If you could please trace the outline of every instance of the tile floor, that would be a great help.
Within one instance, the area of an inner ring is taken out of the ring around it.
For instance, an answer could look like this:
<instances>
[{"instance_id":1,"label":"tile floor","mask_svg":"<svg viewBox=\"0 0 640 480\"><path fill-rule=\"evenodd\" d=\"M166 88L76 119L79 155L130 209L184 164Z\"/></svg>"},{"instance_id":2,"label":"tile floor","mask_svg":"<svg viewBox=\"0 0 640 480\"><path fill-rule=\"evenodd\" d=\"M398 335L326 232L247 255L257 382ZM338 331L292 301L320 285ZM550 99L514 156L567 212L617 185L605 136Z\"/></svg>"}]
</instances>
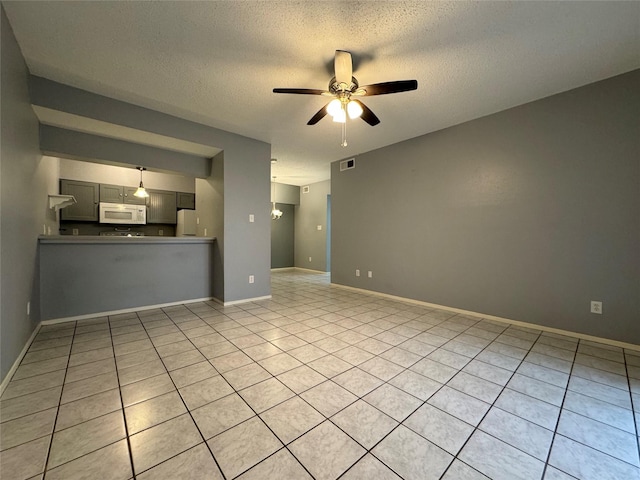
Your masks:
<instances>
[{"instance_id":1,"label":"tile floor","mask_svg":"<svg viewBox=\"0 0 640 480\"><path fill-rule=\"evenodd\" d=\"M0 476L3 480L24 479L277 479L517 479L640 479L638 440L640 422L640 353L410 304L330 286L326 275L295 271L272 274L273 300L224 308L211 301L42 327L0 401Z\"/></svg>"}]
</instances>

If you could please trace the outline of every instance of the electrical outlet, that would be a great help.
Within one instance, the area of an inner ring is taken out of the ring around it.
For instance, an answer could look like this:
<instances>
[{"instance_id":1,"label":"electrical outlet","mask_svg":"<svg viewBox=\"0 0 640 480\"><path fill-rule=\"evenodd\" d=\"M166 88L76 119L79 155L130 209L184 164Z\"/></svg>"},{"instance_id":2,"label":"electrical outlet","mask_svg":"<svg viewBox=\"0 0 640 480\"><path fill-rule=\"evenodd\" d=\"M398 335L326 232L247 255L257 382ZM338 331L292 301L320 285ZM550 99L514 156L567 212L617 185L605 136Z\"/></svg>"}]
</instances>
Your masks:
<instances>
[{"instance_id":1,"label":"electrical outlet","mask_svg":"<svg viewBox=\"0 0 640 480\"><path fill-rule=\"evenodd\" d=\"M312 257L308 257L308 261L311 262L312 261Z\"/></svg>"},{"instance_id":2,"label":"electrical outlet","mask_svg":"<svg viewBox=\"0 0 640 480\"><path fill-rule=\"evenodd\" d=\"M207 234L207 228L204 228L204 235L206 238Z\"/></svg>"},{"instance_id":3,"label":"electrical outlet","mask_svg":"<svg viewBox=\"0 0 640 480\"><path fill-rule=\"evenodd\" d=\"M27 312L27 316L31 315L30 314L30 301L28 301L26 307Z\"/></svg>"},{"instance_id":4,"label":"electrical outlet","mask_svg":"<svg viewBox=\"0 0 640 480\"><path fill-rule=\"evenodd\" d=\"M322 230L322 225L317 225L317 230L320 231Z\"/></svg>"},{"instance_id":5,"label":"electrical outlet","mask_svg":"<svg viewBox=\"0 0 640 480\"><path fill-rule=\"evenodd\" d=\"M358 269L356 269L355 272L356 277L359 277L360 275L360 270Z\"/></svg>"},{"instance_id":6,"label":"electrical outlet","mask_svg":"<svg viewBox=\"0 0 640 480\"><path fill-rule=\"evenodd\" d=\"M158 235L161 236L165 235L164 234L163 230L161 229L158 230Z\"/></svg>"},{"instance_id":7,"label":"electrical outlet","mask_svg":"<svg viewBox=\"0 0 640 480\"><path fill-rule=\"evenodd\" d=\"M79 235L79 229L75 228L72 229L72 234L75 236Z\"/></svg>"},{"instance_id":8,"label":"electrical outlet","mask_svg":"<svg viewBox=\"0 0 640 480\"><path fill-rule=\"evenodd\" d=\"M368 271L368 278L372 278L372 271Z\"/></svg>"},{"instance_id":9,"label":"electrical outlet","mask_svg":"<svg viewBox=\"0 0 640 480\"><path fill-rule=\"evenodd\" d=\"M200 223L200 218L198 217L196 217L196 224L199 225Z\"/></svg>"},{"instance_id":10,"label":"electrical outlet","mask_svg":"<svg viewBox=\"0 0 640 480\"><path fill-rule=\"evenodd\" d=\"M598 314L602 314L602 302L598 301L591 301L591 313Z\"/></svg>"},{"instance_id":11,"label":"electrical outlet","mask_svg":"<svg viewBox=\"0 0 640 480\"><path fill-rule=\"evenodd\" d=\"M43 235L46 235L46 224L43 224Z\"/></svg>"},{"instance_id":12,"label":"electrical outlet","mask_svg":"<svg viewBox=\"0 0 640 480\"><path fill-rule=\"evenodd\" d=\"M254 275L250 275L249 278L249 284L253 284L255 279L254 280Z\"/></svg>"}]
</instances>

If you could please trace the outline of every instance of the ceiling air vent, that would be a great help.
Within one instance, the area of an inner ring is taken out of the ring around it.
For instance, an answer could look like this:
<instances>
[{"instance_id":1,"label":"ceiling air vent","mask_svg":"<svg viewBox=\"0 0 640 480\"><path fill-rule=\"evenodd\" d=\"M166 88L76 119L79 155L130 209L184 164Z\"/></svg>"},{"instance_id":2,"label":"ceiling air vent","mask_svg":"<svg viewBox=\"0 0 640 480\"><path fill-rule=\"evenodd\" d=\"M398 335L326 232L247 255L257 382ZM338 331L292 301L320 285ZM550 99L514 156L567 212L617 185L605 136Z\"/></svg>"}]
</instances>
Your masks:
<instances>
[{"instance_id":1,"label":"ceiling air vent","mask_svg":"<svg viewBox=\"0 0 640 480\"><path fill-rule=\"evenodd\" d=\"M302 189L302 193L305 194L309 193L310 189L310 187L308 186L303 186Z\"/></svg>"},{"instance_id":2,"label":"ceiling air vent","mask_svg":"<svg viewBox=\"0 0 640 480\"><path fill-rule=\"evenodd\" d=\"M344 160L340 162L340 171L344 171L346 170L355 168L355 158L351 158L351 159Z\"/></svg>"}]
</instances>

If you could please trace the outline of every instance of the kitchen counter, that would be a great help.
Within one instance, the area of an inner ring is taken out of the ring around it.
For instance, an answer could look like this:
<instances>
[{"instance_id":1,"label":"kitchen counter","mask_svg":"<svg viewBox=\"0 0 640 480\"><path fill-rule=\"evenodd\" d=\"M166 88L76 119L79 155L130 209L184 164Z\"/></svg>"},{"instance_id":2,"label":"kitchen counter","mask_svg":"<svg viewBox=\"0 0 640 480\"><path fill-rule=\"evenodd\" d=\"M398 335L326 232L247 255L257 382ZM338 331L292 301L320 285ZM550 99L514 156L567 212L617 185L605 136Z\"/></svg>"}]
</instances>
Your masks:
<instances>
[{"instance_id":1,"label":"kitchen counter","mask_svg":"<svg viewBox=\"0 0 640 480\"><path fill-rule=\"evenodd\" d=\"M130 237L108 236L68 236L40 236L38 244L39 257L40 313L41 320L74 319L108 315L146 307L150 308L191 301L210 300L213 294L213 268L215 256L219 254L215 238L207 237L170 237L156 236Z\"/></svg>"},{"instance_id":2,"label":"kitchen counter","mask_svg":"<svg viewBox=\"0 0 640 480\"><path fill-rule=\"evenodd\" d=\"M40 235L38 241L42 244L117 244L121 243L146 244L192 244L213 243L216 237L197 237L193 236L179 237L157 236L101 236L79 235L75 236L69 235L64 235L52 236Z\"/></svg>"}]
</instances>

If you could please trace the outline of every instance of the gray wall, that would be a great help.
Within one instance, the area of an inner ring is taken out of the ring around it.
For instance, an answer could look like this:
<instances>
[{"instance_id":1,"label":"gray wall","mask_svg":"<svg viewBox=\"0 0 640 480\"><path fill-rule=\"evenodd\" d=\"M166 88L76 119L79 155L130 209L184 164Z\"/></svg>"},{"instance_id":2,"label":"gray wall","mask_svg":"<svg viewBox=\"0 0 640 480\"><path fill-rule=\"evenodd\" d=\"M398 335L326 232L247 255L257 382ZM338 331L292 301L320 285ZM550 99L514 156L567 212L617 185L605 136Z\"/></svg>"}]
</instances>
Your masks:
<instances>
[{"instance_id":1,"label":"gray wall","mask_svg":"<svg viewBox=\"0 0 640 480\"><path fill-rule=\"evenodd\" d=\"M300 204L300 187L276 182L273 188L271 202L275 200L278 208L283 212L283 216L278 220L271 220L271 268L286 268L295 266L295 210L294 206Z\"/></svg>"},{"instance_id":2,"label":"gray wall","mask_svg":"<svg viewBox=\"0 0 640 480\"><path fill-rule=\"evenodd\" d=\"M119 165L139 165L165 171L178 171L184 174L197 177L206 177L210 175L211 165L210 159L116 139L103 137L97 135L79 132L47 125L40 125L40 148L43 153L53 156L59 156L86 161L99 161ZM36 91L32 85L31 92Z\"/></svg>"},{"instance_id":3,"label":"gray wall","mask_svg":"<svg viewBox=\"0 0 640 480\"><path fill-rule=\"evenodd\" d=\"M213 252L213 296L220 300L224 300L224 279L223 260L224 238L224 151L212 158L212 170L211 177L204 179L196 179L196 210L199 221L196 234L200 237L207 236L213 236L217 238Z\"/></svg>"},{"instance_id":4,"label":"gray wall","mask_svg":"<svg viewBox=\"0 0 640 480\"><path fill-rule=\"evenodd\" d=\"M215 233L221 242L221 250L224 280L223 294L215 297L227 302L270 296L270 220L269 215L271 146L267 143L242 136L65 85L46 79L32 76L30 80L31 100L34 105L196 143L224 150L223 161L224 222L223 237ZM78 141L77 155L91 158L100 155L102 150L108 151L111 160L123 158L122 163L136 165L135 154L139 153L150 162L154 160L151 151L126 142L114 140L110 142L90 134L63 133L52 129L42 129L52 135L46 138L49 146L69 150L74 148L73 139ZM200 164L199 158L191 155L187 162L171 162L170 157L160 156L157 164L149 163L153 167L196 176L202 178L206 176L194 172L192 167ZM255 284L248 284L249 275L255 275ZM255 214L255 222L249 223L249 214ZM212 178L213 183L221 179Z\"/></svg>"},{"instance_id":5,"label":"gray wall","mask_svg":"<svg viewBox=\"0 0 640 480\"><path fill-rule=\"evenodd\" d=\"M294 213L295 209L294 205L280 203L276 203L277 208L281 210L283 214L278 220L271 220L271 268L285 268L294 266L295 238L295 215Z\"/></svg>"},{"instance_id":6,"label":"gray wall","mask_svg":"<svg viewBox=\"0 0 640 480\"><path fill-rule=\"evenodd\" d=\"M43 160L38 147L38 122L30 106L27 85L28 71L3 9L1 13L1 103L0 176L0 378L4 379L38 322L39 313L36 271L37 267L37 236L45 229L57 230L56 215L47 206L48 193L57 193L58 162ZM31 300L31 316L27 315L26 304Z\"/></svg>"},{"instance_id":7,"label":"gray wall","mask_svg":"<svg viewBox=\"0 0 640 480\"><path fill-rule=\"evenodd\" d=\"M300 187L298 186L291 185L279 183L276 183L274 188L275 192L275 201L279 203L290 204L295 205L299 205L300 201ZM273 197L270 201L274 201Z\"/></svg>"},{"instance_id":8,"label":"gray wall","mask_svg":"<svg viewBox=\"0 0 640 480\"><path fill-rule=\"evenodd\" d=\"M224 151L224 243L225 303L270 295L270 209L270 145L258 141L254 143L244 142L236 142ZM254 275L255 283L250 285L248 281L250 275ZM248 221L250 214L254 215L255 222Z\"/></svg>"},{"instance_id":9,"label":"gray wall","mask_svg":"<svg viewBox=\"0 0 640 480\"><path fill-rule=\"evenodd\" d=\"M224 238L231 246L223 259L221 250L214 252L213 268L223 276L216 297L227 302L270 295L270 255L269 172L271 153L269 144L56 83L48 80L30 76L6 16L2 9L1 41L2 59L1 111L2 121L0 180L0 269L0 375L4 378L39 320L37 268L37 236L44 231L57 229L56 215L47 206L47 195L58 193L59 162L42 158L38 135L39 126L30 104L36 105L215 147L225 151L219 160L224 163L224 178L211 177L211 184L222 183L225 211L220 214L218 206L211 206L213 219L225 226L214 230L223 232ZM173 164L167 169L179 173L199 175L190 170L181 171L181 164ZM256 214L256 222L247 227L249 213ZM26 303L31 300L31 317L26 315ZM248 285L249 274L255 275L255 284ZM140 163L131 157L131 166Z\"/></svg>"},{"instance_id":10,"label":"gray wall","mask_svg":"<svg viewBox=\"0 0 640 480\"><path fill-rule=\"evenodd\" d=\"M42 311L42 320L57 319L169 303L212 297L212 258L214 241L208 239L190 238L168 239L153 238L120 239L104 239L92 237L77 237L63 239L43 236L39 246Z\"/></svg>"},{"instance_id":11,"label":"gray wall","mask_svg":"<svg viewBox=\"0 0 640 480\"><path fill-rule=\"evenodd\" d=\"M640 344L640 71L636 71L358 156L355 169L339 173L339 162L332 163L332 282L591 335ZM603 301L603 315L590 314L590 300ZM354 276L356 269L373 271L373 278Z\"/></svg>"},{"instance_id":12,"label":"gray wall","mask_svg":"<svg viewBox=\"0 0 640 480\"><path fill-rule=\"evenodd\" d=\"M309 185L309 193L300 193L300 205L296 207L295 220L295 266L320 271L328 271L329 269L326 263L326 254L327 240L326 236L327 220L327 197L331 192L331 181L329 180ZM321 225L322 230L317 229L317 225Z\"/></svg>"},{"instance_id":13,"label":"gray wall","mask_svg":"<svg viewBox=\"0 0 640 480\"><path fill-rule=\"evenodd\" d=\"M60 178L98 183L137 187L140 181L140 172L134 168L100 164L96 163L59 158ZM142 173L145 188L191 193L195 193L195 177L150 171L146 171Z\"/></svg>"}]
</instances>

